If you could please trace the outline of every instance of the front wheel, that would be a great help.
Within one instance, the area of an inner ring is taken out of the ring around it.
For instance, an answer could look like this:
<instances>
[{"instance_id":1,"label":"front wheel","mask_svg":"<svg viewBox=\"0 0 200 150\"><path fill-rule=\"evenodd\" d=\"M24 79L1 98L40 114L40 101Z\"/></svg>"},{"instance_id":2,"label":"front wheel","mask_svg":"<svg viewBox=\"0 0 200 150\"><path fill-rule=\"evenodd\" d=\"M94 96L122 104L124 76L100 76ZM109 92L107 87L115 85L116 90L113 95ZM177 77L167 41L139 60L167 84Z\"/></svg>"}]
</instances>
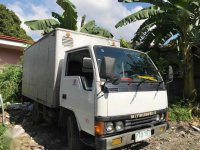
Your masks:
<instances>
[{"instance_id":1,"label":"front wheel","mask_svg":"<svg viewBox=\"0 0 200 150\"><path fill-rule=\"evenodd\" d=\"M75 117L72 115L70 115L67 119L67 138L69 149L70 150L81 150L82 148L82 144L80 140L80 137L78 128Z\"/></svg>"}]
</instances>

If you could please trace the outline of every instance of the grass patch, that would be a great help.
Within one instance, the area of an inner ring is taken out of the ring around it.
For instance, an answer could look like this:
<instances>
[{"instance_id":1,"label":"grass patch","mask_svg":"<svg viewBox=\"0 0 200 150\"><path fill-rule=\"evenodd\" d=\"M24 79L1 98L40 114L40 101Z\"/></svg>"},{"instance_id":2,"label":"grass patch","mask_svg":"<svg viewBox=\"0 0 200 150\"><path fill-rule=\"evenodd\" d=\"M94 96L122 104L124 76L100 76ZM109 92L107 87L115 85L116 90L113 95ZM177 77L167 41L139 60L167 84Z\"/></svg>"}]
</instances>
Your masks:
<instances>
[{"instance_id":1,"label":"grass patch","mask_svg":"<svg viewBox=\"0 0 200 150\"><path fill-rule=\"evenodd\" d=\"M169 120L172 121L189 121L193 119L192 114L192 109L193 108L184 106L176 105L172 105L174 106L170 106L169 109Z\"/></svg>"},{"instance_id":2,"label":"grass patch","mask_svg":"<svg viewBox=\"0 0 200 150\"><path fill-rule=\"evenodd\" d=\"M4 136L4 134L7 128L4 126L0 125L0 150L9 150L9 146L7 140Z\"/></svg>"},{"instance_id":3,"label":"grass patch","mask_svg":"<svg viewBox=\"0 0 200 150\"><path fill-rule=\"evenodd\" d=\"M200 118L200 105L198 104L188 104L182 103L179 103L175 104L171 104L169 107L169 120L172 121L190 121L194 118Z\"/></svg>"}]
</instances>

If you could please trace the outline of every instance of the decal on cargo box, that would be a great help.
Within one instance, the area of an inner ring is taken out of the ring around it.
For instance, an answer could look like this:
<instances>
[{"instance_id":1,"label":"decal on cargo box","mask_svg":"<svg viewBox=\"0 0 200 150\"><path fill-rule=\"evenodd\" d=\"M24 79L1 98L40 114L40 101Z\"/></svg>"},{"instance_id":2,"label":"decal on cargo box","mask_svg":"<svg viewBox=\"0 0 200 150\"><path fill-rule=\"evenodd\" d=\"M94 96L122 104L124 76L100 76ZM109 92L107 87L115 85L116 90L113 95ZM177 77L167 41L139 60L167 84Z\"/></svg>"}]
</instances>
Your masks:
<instances>
[{"instance_id":1,"label":"decal on cargo box","mask_svg":"<svg viewBox=\"0 0 200 150\"><path fill-rule=\"evenodd\" d=\"M63 36L62 39L62 45L65 47L72 48L73 46L73 39L71 37Z\"/></svg>"}]
</instances>

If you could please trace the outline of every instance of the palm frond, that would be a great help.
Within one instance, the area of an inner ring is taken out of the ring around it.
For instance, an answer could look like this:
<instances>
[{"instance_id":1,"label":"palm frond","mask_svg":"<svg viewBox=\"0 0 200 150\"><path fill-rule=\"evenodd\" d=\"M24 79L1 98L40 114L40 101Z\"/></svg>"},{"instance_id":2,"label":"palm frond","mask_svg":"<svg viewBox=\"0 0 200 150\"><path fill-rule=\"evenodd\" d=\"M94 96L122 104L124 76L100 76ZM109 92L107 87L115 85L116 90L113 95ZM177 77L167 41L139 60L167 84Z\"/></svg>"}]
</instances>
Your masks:
<instances>
[{"instance_id":1,"label":"palm frond","mask_svg":"<svg viewBox=\"0 0 200 150\"><path fill-rule=\"evenodd\" d=\"M53 17L59 21L60 23L61 25L63 21L63 16L55 12L52 12L52 17Z\"/></svg>"},{"instance_id":2,"label":"palm frond","mask_svg":"<svg viewBox=\"0 0 200 150\"><path fill-rule=\"evenodd\" d=\"M101 36L109 38L112 38L113 37L112 33L111 33L107 30L103 28L96 26L95 21L93 20L91 21L90 21L87 23L81 28L81 32L92 34Z\"/></svg>"},{"instance_id":3,"label":"palm frond","mask_svg":"<svg viewBox=\"0 0 200 150\"><path fill-rule=\"evenodd\" d=\"M62 8L64 11L63 13L64 23L63 27L67 29L73 30L77 30L77 19L78 17L75 5L68 0L57 0L57 4L62 7Z\"/></svg>"},{"instance_id":4,"label":"palm frond","mask_svg":"<svg viewBox=\"0 0 200 150\"><path fill-rule=\"evenodd\" d=\"M83 15L81 21L81 29L83 27L85 23L86 15Z\"/></svg>"},{"instance_id":5,"label":"palm frond","mask_svg":"<svg viewBox=\"0 0 200 150\"><path fill-rule=\"evenodd\" d=\"M118 2L129 3L136 2L147 3L155 5L157 5L157 6L161 4L164 4L165 2L161 0L118 0Z\"/></svg>"},{"instance_id":6,"label":"palm frond","mask_svg":"<svg viewBox=\"0 0 200 150\"><path fill-rule=\"evenodd\" d=\"M45 30L43 31L47 32L51 31L53 26L56 26L60 24L59 22L54 19L45 19L41 20L35 20L25 21L24 23L32 30Z\"/></svg>"},{"instance_id":7,"label":"palm frond","mask_svg":"<svg viewBox=\"0 0 200 150\"><path fill-rule=\"evenodd\" d=\"M117 28L131 23L132 22L133 22L146 19L150 18L157 15L158 14L166 12L162 10L158 7L154 6L149 6L151 7L148 7L138 11L139 12L134 13L130 15L118 22L115 26Z\"/></svg>"}]
</instances>

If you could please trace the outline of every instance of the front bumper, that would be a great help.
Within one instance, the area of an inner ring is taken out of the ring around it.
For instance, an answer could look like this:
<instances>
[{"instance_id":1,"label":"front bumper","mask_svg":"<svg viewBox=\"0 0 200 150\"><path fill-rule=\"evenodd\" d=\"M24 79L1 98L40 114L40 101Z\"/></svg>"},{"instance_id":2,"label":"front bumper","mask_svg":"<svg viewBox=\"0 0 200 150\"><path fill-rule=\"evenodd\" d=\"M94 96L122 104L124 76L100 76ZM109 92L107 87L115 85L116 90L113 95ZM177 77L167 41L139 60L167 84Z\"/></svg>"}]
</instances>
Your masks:
<instances>
[{"instance_id":1,"label":"front bumper","mask_svg":"<svg viewBox=\"0 0 200 150\"><path fill-rule=\"evenodd\" d=\"M100 138L96 138L96 149L99 150L106 150L113 149L125 146L136 142L135 141L133 138L133 135L135 135L135 133L143 130L150 129L151 131L151 136L159 135L163 133L167 130L168 126L168 124L166 123L161 125L160 125L149 128L144 129L140 130L133 131L131 132L125 133L118 135L110 137ZM121 144L116 145L112 145L112 140L117 139L117 138L121 138L122 140Z\"/></svg>"}]
</instances>

